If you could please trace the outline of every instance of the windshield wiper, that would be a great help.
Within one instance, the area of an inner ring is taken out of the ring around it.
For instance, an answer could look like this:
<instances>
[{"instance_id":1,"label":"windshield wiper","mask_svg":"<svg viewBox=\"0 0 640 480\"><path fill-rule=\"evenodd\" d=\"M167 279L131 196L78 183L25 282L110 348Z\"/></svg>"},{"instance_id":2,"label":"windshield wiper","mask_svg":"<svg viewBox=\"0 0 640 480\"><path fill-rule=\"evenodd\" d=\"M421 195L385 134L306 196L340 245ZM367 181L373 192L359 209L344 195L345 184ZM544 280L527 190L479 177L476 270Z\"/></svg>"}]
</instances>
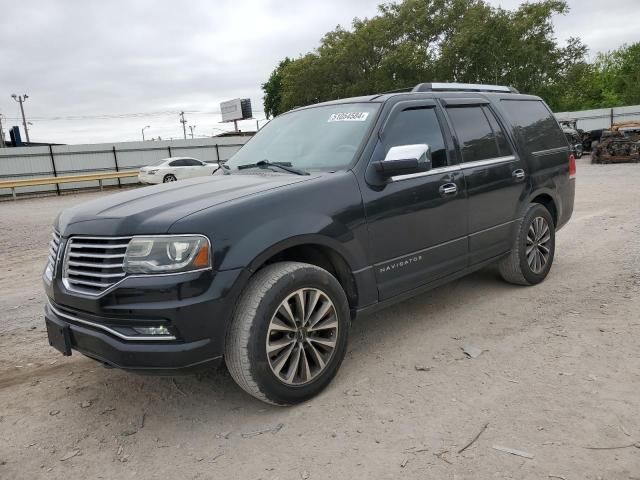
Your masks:
<instances>
[{"instance_id":1,"label":"windshield wiper","mask_svg":"<svg viewBox=\"0 0 640 480\"><path fill-rule=\"evenodd\" d=\"M238 165L238 170L254 168L272 167L276 167L293 174L302 175L310 175L310 173L300 169L294 168L290 162L271 162L265 159L253 164Z\"/></svg>"}]
</instances>

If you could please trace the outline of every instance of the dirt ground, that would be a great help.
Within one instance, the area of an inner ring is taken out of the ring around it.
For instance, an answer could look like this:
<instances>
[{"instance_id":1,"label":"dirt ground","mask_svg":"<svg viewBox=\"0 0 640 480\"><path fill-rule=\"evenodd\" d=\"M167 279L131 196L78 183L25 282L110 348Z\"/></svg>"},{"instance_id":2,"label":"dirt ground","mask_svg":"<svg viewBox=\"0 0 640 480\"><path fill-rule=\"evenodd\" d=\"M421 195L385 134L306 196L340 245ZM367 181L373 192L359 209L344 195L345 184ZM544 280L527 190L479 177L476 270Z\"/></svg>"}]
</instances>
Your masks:
<instances>
[{"instance_id":1,"label":"dirt ground","mask_svg":"<svg viewBox=\"0 0 640 480\"><path fill-rule=\"evenodd\" d=\"M353 324L348 355L335 381L317 399L293 408L269 407L243 393L223 370L190 377L144 377L105 368L78 354L66 359L47 345L42 313L45 299L40 280L52 221L59 210L101 194L89 193L0 203L0 479L172 478L183 479L396 479L640 479L640 323L640 165L590 165L588 157L579 161L576 206L572 221L558 234L555 264L545 283L527 288L507 285L492 267ZM482 430L480 437L462 453L458 452ZM473 359L466 356L462 348L481 353ZM494 447L516 449L521 455L509 454Z\"/></svg>"}]
</instances>

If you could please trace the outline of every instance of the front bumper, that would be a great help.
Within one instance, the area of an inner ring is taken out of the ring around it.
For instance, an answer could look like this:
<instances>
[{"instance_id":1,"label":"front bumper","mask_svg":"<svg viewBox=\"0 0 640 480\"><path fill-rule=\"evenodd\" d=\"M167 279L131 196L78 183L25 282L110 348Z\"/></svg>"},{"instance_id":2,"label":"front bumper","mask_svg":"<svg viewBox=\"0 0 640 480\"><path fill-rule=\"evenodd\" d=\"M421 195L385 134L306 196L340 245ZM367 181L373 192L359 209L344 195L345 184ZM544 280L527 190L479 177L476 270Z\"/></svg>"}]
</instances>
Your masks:
<instances>
[{"instance_id":1,"label":"front bumper","mask_svg":"<svg viewBox=\"0 0 640 480\"><path fill-rule=\"evenodd\" d=\"M157 174L151 175L143 173L139 173L138 176L138 180L140 183L149 184L155 184L162 183L162 180Z\"/></svg>"},{"instance_id":2,"label":"front bumper","mask_svg":"<svg viewBox=\"0 0 640 480\"><path fill-rule=\"evenodd\" d=\"M221 358L221 354L212 356L211 339L204 339L193 342L147 342L124 341L96 328L92 328L58 315L48 304L45 310L46 320L61 328L69 328L70 348L106 365L127 370L154 371L170 371L195 367Z\"/></svg>"},{"instance_id":3,"label":"front bumper","mask_svg":"<svg viewBox=\"0 0 640 480\"><path fill-rule=\"evenodd\" d=\"M116 289L101 297L88 297L67 291L59 279L44 287L50 300L45 309L45 317L47 322L67 331L71 349L110 366L134 371L175 371L190 368L214 361L222 357L226 330L237 298L248 275L244 269L219 272L199 272L182 276L137 278L126 279ZM171 336L159 337L137 335L133 328L162 325L171 332Z\"/></svg>"}]
</instances>

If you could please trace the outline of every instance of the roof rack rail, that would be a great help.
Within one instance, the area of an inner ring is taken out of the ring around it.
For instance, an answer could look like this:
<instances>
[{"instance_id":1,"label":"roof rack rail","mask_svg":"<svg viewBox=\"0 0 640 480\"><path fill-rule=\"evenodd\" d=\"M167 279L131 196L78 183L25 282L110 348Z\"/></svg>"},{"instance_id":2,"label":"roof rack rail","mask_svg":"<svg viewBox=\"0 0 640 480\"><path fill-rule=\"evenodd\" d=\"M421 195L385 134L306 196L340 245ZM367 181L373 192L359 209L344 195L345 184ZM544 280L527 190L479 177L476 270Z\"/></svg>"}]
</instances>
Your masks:
<instances>
[{"instance_id":1,"label":"roof rack rail","mask_svg":"<svg viewBox=\"0 0 640 480\"><path fill-rule=\"evenodd\" d=\"M414 92L448 91L459 91L482 92L507 93L519 93L518 90L513 87L507 86L491 85L479 84L453 83L420 83L414 87L411 91Z\"/></svg>"},{"instance_id":2,"label":"roof rack rail","mask_svg":"<svg viewBox=\"0 0 640 480\"><path fill-rule=\"evenodd\" d=\"M412 92L414 87L403 87L405 88L401 88L385 91L381 92L378 96L381 95L395 93L408 92Z\"/></svg>"}]
</instances>

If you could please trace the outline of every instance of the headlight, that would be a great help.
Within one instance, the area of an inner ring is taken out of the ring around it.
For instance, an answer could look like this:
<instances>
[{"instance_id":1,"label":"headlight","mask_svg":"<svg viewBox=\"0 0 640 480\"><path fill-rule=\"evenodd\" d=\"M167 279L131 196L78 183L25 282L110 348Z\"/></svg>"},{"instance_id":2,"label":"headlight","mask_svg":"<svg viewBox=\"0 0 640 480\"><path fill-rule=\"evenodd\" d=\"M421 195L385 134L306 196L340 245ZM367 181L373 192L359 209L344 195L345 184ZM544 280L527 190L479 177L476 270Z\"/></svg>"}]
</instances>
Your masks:
<instances>
[{"instance_id":1,"label":"headlight","mask_svg":"<svg viewBox=\"0 0 640 480\"><path fill-rule=\"evenodd\" d=\"M155 174L158 170L159 169L154 169L152 170L148 170L147 173L151 175Z\"/></svg>"},{"instance_id":2,"label":"headlight","mask_svg":"<svg viewBox=\"0 0 640 480\"><path fill-rule=\"evenodd\" d=\"M146 274L187 272L194 270L199 270L211 267L211 250L209 240L203 236L176 235L178 236L141 236L133 237L128 246L125 255L123 267L126 273Z\"/></svg>"}]
</instances>

